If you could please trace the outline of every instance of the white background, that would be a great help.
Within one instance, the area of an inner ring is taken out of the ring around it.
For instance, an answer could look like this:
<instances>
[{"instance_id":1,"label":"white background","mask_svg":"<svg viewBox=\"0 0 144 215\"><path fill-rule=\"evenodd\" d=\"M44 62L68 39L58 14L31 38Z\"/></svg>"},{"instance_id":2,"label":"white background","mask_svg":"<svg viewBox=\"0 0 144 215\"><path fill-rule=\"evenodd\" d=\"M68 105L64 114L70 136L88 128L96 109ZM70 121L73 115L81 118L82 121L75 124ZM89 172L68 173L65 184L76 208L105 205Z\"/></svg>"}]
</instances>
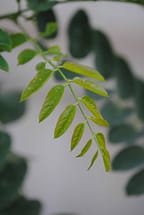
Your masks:
<instances>
[{"instance_id":1,"label":"white background","mask_svg":"<svg viewBox=\"0 0 144 215\"><path fill-rule=\"evenodd\" d=\"M40 199L43 203L42 215L48 215L60 212L73 212L82 215L103 215L107 214L112 215L144 215L144 205L143 207L144 197L133 197L127 198L124 191L124 187L127 179L133 172L121 173L105 173L101 159L98 159L97 163L91 171L87 172L86 169L89 163L91 152L84 158L79 160L74 157L79 152L80 148L73 153L69 153L69 147L71 131L70 129L63 137L58 140L53 140L53 131L57 117L67 103L74 102L67 92L64 99L59 106L53 115L52 115L44 122L40 124L37 121L39 110L45 96L48 90L53 84L54 80L46 85L38 94L33 96L29 101L27 113L20 121L12 124L7 128L13 136L14 146L14 150L26 156L29 161L29 171L24 186L23 190L29 197ZM67 43L66 28L72 14L79 8L85 8L90 17L93 28L100 29L107 33L113 44L115 51L119 54L125 56L132 66L134 73L144 79L144 10L141 6L106 2L92 3L88 3L79 3L62 5L56 6L57 15L60 22L59 38L55 41L67 52ZM23 67L17 68L17 64L16 57L19 50L19 48L12 53L7 55L11 68L10 74L0 73L0 81L6 90L19 89L23 89L35 73L34 66L41 59L37 58L32 62ZM0 13L8 12L16 9L15 1L9 0L0 1ZM112 156L121 147L115 147L108 144ZM81 62L91 66L93 57L90 56ZM7 22L1 22L0 26L10 27L12 31L15 27ZM27 24L27 30L32 33L36 30ZM88 132L85 136L85 142L89 136ZM78 114L76 121L81 118ZM83 91L79 91L80 96Z\"/></svg>"}]
</instances>

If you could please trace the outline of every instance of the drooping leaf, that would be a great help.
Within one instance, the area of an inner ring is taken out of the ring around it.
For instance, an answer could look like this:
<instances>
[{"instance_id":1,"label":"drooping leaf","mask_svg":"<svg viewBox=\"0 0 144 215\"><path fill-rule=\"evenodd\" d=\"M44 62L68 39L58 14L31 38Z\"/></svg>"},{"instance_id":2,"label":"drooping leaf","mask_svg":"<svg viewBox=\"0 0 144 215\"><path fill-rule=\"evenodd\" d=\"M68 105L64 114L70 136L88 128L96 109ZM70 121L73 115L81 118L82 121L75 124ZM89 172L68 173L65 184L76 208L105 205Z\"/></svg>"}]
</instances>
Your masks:
<instances>
[{"instance_id":1,"label":"drooping leaf","mask_svg":"<svg viewBox=\"0 0 144 215\"><path fill-rule=\"evenodd\" d=\"M84 132L85 124L83 123L79 123L75 128L73 134L72 133L71 144L71 150L75 149L76 145L77 146L81 139Z\"/></svg>"},{"instance_id":2,"label":"drooping leaf","mask_svg":"<svg viewBox=\"0 0 144 215\"><path fill-rule=\"evenodd\" d=\"M72 72L85 76L90 77L88 78L93 78L100 81L104 81L104 79L102 75L97 71L94 69L90 67L81 65L79 64L66 61L62 66L59 66L66 69Z\"/></svg>"},{"instance_id":3,"label":"drooping leaf","mask_svg":"<svg viewBox=\"0 0 144 215\"><path fill-rule=\"evenodd\" d=\"M45 0L39 1L41 0L27 0L28 4L28 8L29 8L35 11L45 11L50 9L58 3L58 1L53 1Z\"/></svg>"},{"instance_id":4,"label":"drooping leaf","mask_svg":"<svg viewBox=\"0 0 144 215\"><path fill-rule=\"evenodd\" d=\"M121 171L128 170L134 168L143 164L144 164L144 148L139 146L134 145L134 146L127 147L120 151L114 158L112 163L112 167L114 170Z\"/></svg>"},{"instance_id":5,"label":"drooping leaf","mask_svg":"<svg viewBox=\"0 0 144 215\"><path fill-rule=\"evenodd\" d=\"M137 195L143 195L144 193L144 169L141 170L132 176L129 180L126 186L126 192L127 194L132 196Z\"/></svg>"},{"instance_id":6,"label":"drooping leaf","mask_svg":"<svg viewBox=\"0 0 144 215\"><path fill-rule=\"evenodd\" d=\"M90 148L92 144L92 139L88 140L88 141L81 151L76 157L81 157L85 155L88 151Z\"/></svg>"},{"instance_id":7,"label":"drooping leaf","mask_svg":"<svg viewBox=\"0 0 144 215\"><path fill-rule=\"evenodd\" d=\"M37 54L37 52L35 50L31 49L26 49L22 51L21 51L19 55L18 56L18 64L21 65L25 64L32 60Z\"/></svg>"},{"instance_id":8,"label":"drooping leaf","mask_svg":"<svg viewBox=\"0 0 144 215\"><path fill-rule=\"evenodd\" d=\"M21 117L22 117L26 109L26 103L20 103L20 98L21 92L9 92L1 94L0 95L0 122L5 123L13 122L13 121L17 120Z\"/></svg>"},{"instance_id":9,"label":"drooping leaf","mask_svg":"<svg viewBox=\"0 0 144 215\"><path fill-rule=\"evenodd\" d=\"M12 47L12 42L10 37L8 33L2 29L0 29L0 51L11 51Z\"/></svg>"},{"instance_id":10,"label":"drooping leaf","mask_svg":"<svg viewBox=\"0 0 144 215\"><path fill-rule=\"evenodd\" d=\"M101 112L105 119L109 122L111 126L115 126L118 125L123 124L123 123L130 115L130 113L131 115L133 111L132 109L127 107L125 108L123 108L119 106L115 103L109 100L110 101L105 102L103 106L102 107Z\"/></svg>"},{"instance_id":11,"label":"drooping leaf","mask_svg":"<svg viewBox=\"0 0 144 215\"><path fill-rule=\"evenodd\" d=\"M1 192L0 199L0 210L1 210L6 207L15 200L18 194L18 191L20 188L24 179L27 169L27 165L25 159L12 155L7 162L8 163L4 166L6 167L0 171L0 194Z\"/></svg>"},{"instance_id":12,"label":"drooping leaf","mask_svg":"<svg viewBox=\"0 0 144 215\"><path fill-rule=\"evenodd\" d=\"M84 88L97 94L105 97L108 97L108 95L105 89L101 86L95 82L90 80L86 80L79 78L75 78L71 81L74 83Z\"/></svg>"},{"instance_id":13,"label":"drooping leaf","mask_svg":"<svg viewBox=\"0 0 144 215\"><path fill-rule=\"evenodd\" d=\"M11 143L11 137L6 132L0 131L0 171L5 164L10 151Z\"/></svg>"},{"instance_id":14,"label":"drooping leaf","mask_svg":"<svg viewBox=\"0 0 144 215\"><path fill-rule=\"evenodd\" d=\"M53 31L51 30L51 34L52 32L51 36L49 32L49 36L46 37L50 38L54 38L57 34L57 24L53 24L56 23L57 23L57 19L55 13L53 9L47 9L49 10L38 12L36 15L36 21L37 27L39 32L43 33L47 31L48 29L46 31L46 28L49 28L47 26L51 25L51 29L52 29L52 24L53 26L54 31L53 29Z\"/></svg>"},{"instance_id":15,"label":"drooping leaf","mask_svg":"<svg viewBox=\"0 0 144 215\"><path fill-rule=\"evenodd\" d=\"M9 70L9 66L7 62L3 56L1 54L0 57L0 69L6 72L10 71Z\"/></svg>"},{"instance_id":16,"label":"drooping leaf","mask_svg":"<svg viewBox=\"0 0 144 215\"><path fill-rule=\"evenodd\" d=\"M38 71L34 78L32 79L28 85L24 90L22 93L21 97L21 101L23 101L30 97L33 94L39 90L39 89L43 87L43 86L48 80L52 75L53 71L49 69L45 69L45 67L40 69L40 66L43 66L39 64L37 67Z\"/></svg>"},{"instance_id":17,"label":"drooping leaf","mask_svg":"<svg viewBox=\"0 0 144 215\"><path fill-rule=\"evenodd\" d=\"M55 129L54 133L54 137L57 138L64 134L65 132L70 126L73 120L76 113L76 106L74 105L68 105L62 113L58 119Z\"/></svg>"},{"instance_id":18,"label":"drooping leaf","mask_svg":"<svg viewBox=\"0 0 144 215\"><path fill-rule=\"evenodd\" d=\"M42 106L39 116L39 122L43 121L46 118L51 114L59 103L62 98L62 97L64 93L64 86L62 85L57 85L53 87L48 93Z\"/></svg>"},{"instance_id":19,"label":"drooping leaf","mask_svg":"<svg viewBox=\"0 0 144 215\"><path fill-rule=\"evenodd\" d=\"M98 125L103 126L107 126L105 127L109 126L109 125L108 121L107 121L101 117L102 118L93 117L95 116L90 116L89 119Z\"/></svg>"},{"instance_id":20,"label":"drooping leaf","mask_svg":"<svg viewBox=\"0 0 144 215\"><path fill-rule=\"evenodd\" d=\"M27 41L27 39L25 35L21 33L15 33L10 35L12 43L12 48L16 48L16 47L21 45Z\"/></svg>"},{"instance_id":21,"label":"drooping leaf","mask_svg":"<svg viewBox=\"0 0 144 215\"><path fill-rule=\"evenodd\" d=\"M106 171L110 171L111 167L110 155L106 147L105 139L103 134L101 133L97 133L96 136L97 142L99 146L100 150L102 154L103 159L105 168Z\"/></svg>"},{"instance_id":22,"label":"drooping leaf","mask_svg":"<svg viewBox=\"0 0 144 215\"><path fill-rule=\"evenodd\" d=\"M21 196L17 198L16 201L15 201L8 207L0 211L0 214L3 215L20 215L18 214L25 215L39 215L41 210L41 203L39 201L35 200L26 199L25 197Z\"/></svg>"},{"instance_id":23,"label":"drooping leaf","mask_svg":"<svg viewBox=\"0 0 144 215\"><path fill-rule=\"evenodd\" d=\"M76 58L81 58L86 57L89 52L91 51L92 47L92 32L88 16L85 11L80 9L74 15L70 21L68 28L68 29L69 49L72 56Z\"/></svg>"},{"instance_id":24,"label":"drooping leaf","mask_svg":"<svg viewBox=\"0 0 144 215\"><path fill-rule=\"evenodd\" d=\"M132 142L137 138L139 137L140 133L141 132L139 132L130 124L122 124L117 126L111 127L111 128L109 132L109 137L110 143L128 143Z\"/></svg>"},{"instance_id":25,"label":"drooping leaf","mask_svg":"<svg viewBox=\"0 0 144 215\"><path fill-rule=\"evenodd\" d=\"M91 169L91 168L94 164L98 156L98 150L97 150L92 159L88 168L88 170Z\"/></svg>"}]
</instances>

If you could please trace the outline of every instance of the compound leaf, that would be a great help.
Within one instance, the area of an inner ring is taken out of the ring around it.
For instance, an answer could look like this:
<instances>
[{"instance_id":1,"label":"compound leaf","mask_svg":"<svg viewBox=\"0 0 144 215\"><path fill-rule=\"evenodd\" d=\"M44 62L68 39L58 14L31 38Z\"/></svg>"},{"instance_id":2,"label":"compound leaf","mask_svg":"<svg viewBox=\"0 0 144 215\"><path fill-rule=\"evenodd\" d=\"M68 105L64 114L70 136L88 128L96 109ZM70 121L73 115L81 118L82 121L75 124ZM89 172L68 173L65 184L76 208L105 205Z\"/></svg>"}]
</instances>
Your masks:
<instances>
[{"instance_id":1,"label":"compound leaf","mask_svg":"<svg viewBox=\"0 0 144 215\"><path fill-rule=\"evenodd\" d=\"M54 137L57 138L64 134L65 132L70 126L74 118L76 111L76 106L74 105L68 105L62 113L58 119L55 129L54 133Z\"/></svg>"},{"instance_id":2,"label":"compound leaf","mask_svg":"<svg viewBox=\"0 0 144 215\"><path fill-rule=\"evenodd\" d=\"M105 97L108 97L108 95L104 88L95 82L94 82L90 80L86 80L76 77L78 78L75 78L71 81L74 83L84 88L97 94Z\"/></svg>"},{"instance_id":3,"label":"compound leaf","mask_svg":"<svg viewBox=\"0 0 144 215\"><path fill-rule=\"evenodd\" d=\"M64 93L64 86L62 85L57 85L52 88L51 89L48 93L42 106L39 116L39 122L43 121L46 118L51 114L59 103Z\"/></svg>"},{"instance_id":4,"label":"compound leaf","mask_svg":"<svg viewBox=\"0 0 144 215\"><path fill-rule=\"evenodd\" d=\"M88 141L81 151L76 157L81 157L85 155L88 151L90 148L92 144L92 139L88 140Z\"/></svg>"},{"instance_id":5,"label":"compound leaf","mask_svg":"<svg viewBox=\"0 0 144 215\"><path fill-rule=\"evenodd\" d=\"M84 123L80 123L75 127L71 140L71 150L72 150L77 146L81 139L84 132L85 124Z\"/></svg>"},{"instance_id":6,"label":"compound leaf","mask_svg":"<svg viewBox=\"0 0 144 215\"><path fill-rule=\"evenodd\" d=\"M64 63L61 67L66 69L72 72L77 73L81 75L86 76L90 78L93 78L100 81L104 81L104 79L102 75L94 69L90 67L81 65L79 64L74 63L70 62L68 62L68 61Z\"/></svg>"},{"instance_id":7,"label":"compound leaf","mask_svg":"<svg viewBox=\"0 0 144 215\"><path fill-rule=\"evenodd\" d=\"M18 56L18 64L21 65L25 64L32 60L37 54L37 52L35 50L31 49L26 49L22 51Z\"/></svg>"},{"instance_id":8,"label":"compound leaf","mask_svg":"<svg viewBox=\"0 0 144 215\"><path fill-rule=\"evenodd\" d=\"M9 66L7 62L3 56L1 54L0 57L0 69L6 72L10 71L9 70Z\"/></svg>"}]
</instances>

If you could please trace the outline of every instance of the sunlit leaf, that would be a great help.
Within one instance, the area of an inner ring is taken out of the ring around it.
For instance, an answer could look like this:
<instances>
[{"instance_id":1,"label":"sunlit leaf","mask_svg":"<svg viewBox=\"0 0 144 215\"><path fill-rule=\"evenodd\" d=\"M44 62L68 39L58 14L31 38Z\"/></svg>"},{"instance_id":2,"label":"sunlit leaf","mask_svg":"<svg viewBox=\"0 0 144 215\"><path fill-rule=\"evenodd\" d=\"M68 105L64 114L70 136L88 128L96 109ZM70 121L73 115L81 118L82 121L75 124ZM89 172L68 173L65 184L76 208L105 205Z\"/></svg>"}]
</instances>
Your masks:
<instances>
[{"instance_id":1,"label":"sunlit leaf","mask_svg":"<svg viewBox=\"0 0 144 215\"><path fill-rule=\"evenodd\" d=\"M52 87L50 91L48 93L42 106L39 116L39 120L40 122L42 121L50 115L54 110L59 103L62 98L62 97L64 93L64 86L62 85L57 85L53 87Z\"/></svg>"},{"instance_id":2,"label":"sunlit leaf","mask_svg":"<svg viewBox=\"0 0 144 215\"><path fill-rule=\"evenodd\" d=\"M108 95L104 88L95 82L94 82L90 80L86 80L79 78L75 78L71 81L74 83L84 88L97 94L105 97L108 97Z\"/></svg>"},{"instance_id":3,"label":"sunlit leaf","mask_svg":"<svg viewBox=\"0 0 144 215\"><path fill-rule=\"evenodd\" d=\"M71 71L72 72L77 73L81 75L86 76L90 78L93 78L100 81L104 81L104 79L102 75L94 69L90 67L81 65L79 64L74 63L70 62L68 62L68 61L64 63L61 67Z\"/></svg>"},{"instance_id":4,"label":"sunlit leaf","mask_svg":"<svg viewBox=\"0 0 144 215\"><path fill-rule=\"evenodd\" d=\"M81 157L85 155L88 151L90 148L92 144L92 139L88 140L88 141L81 151L76 157Z\"/></svg>"},{"instance_id":5,"label":"sunlit leaf","mask_svg":"<svg viewBox=\"0 0 144 215\"><path fill-rule=\"evenodd\" d=\"M74 130L71 140L71 150L75 149L76 145L77 146L81 139L84 132L85 124L83 123L81 123L77 125Z\"/></svg>"},{"instance_id":6,"label":"sunlit leaf","mask_svg":"<svg viewBox=\"0 0 144 215\"><path fill-rule=\"evenodd\" d=\"M27 41L27 39L25 35L21 33L15 33L10 35L12 42L12 47L15 48L16 48L16 47L21 45Z\"/></svg>"},{"instance_id":7,"label":"sunlit leaf","mask_svg":"<svg viewBox=\"0 0 144 215\"><path fill-rule=\"evenodd\" d=\"M10 37L8 33L5 31L1 29L0 30L0 51L11 51L12 47L12 42Z\"/></svg>"},{"instance_id":8,"label":"sunlit leaf","mask_svg":"<svg viewBox=\"0 0 144 215\"><path fill-rule=\"evenodd\" d=\"M7 62L3 56L1 54L0 56L0 69L7 72L9 71L9 66Z\"/></svg>"},{"instance_id":9,"label":"sunlit leaf","mask_svg":"<svg viewBox=\"0 0 144 215\"><path fill-rule=\"evenodd\" d=\"M120 151L114 158L112 163L112 167L114 170L121 171L128 170L134 168L143 164L144 164L144 148L139 146L134 145L134 146L127 147Z\"/></svg>"},{"instance_id":10,"label":"sunlit leaf","mask_svg":"<svg viewBox=\"0 0 144 215\"><path fill-rule=\"evenodd\" d=\"M144 193L144 169L141 170L132 176L129 180L126 187L126 192L127 194L132 196L133 195L143 195Z\"/></svg>"},{"instance_id":11,"label":"sunlit leaf","mask_svg":"<svg viewBox=\"0 0 144 215\"><path fill-rule=\"evenodd\" d=\"M97 108L95 101L89 96L84 96L83 98L82 96L82 101L83 103L92 114L96 117L100 118L101 116L101 115Z\"/></svg>"},{"instance_id":12,"label":"sunlit leaf","mask_svg":"<svg viewBox=\"0 0 144 215\"><path fill-rule=\"evenodd\" d=\"M91 169L91 168L94 164L98 156L98 150L97 150L92 159L90 164L88 168L88 170Z\"/></svg>"},{"instance_id":13,"label":"sunlit leaf","mask_svg":"<svg viewBox=\"0 0 144 215\"><path fill-rule=\"evenodd\" d=\"M68 105L62 113L58 119L55 129L54 133L54 137L57 138L64 134L65 132L70 126L74 118L76 111L76 106L74 105Z\"/></svg>"},{"instance_id":14,"label":"sunlit leaf","mask_svg":"<svg viewBox=\"0 0 144 215\"><path fill-rule=\"evenodd\" d=\"M107 122L106 120L102 118L98 118L93 116L91 116L88 118L98 125L103 126L109 126L108 120Z\"/></svg>"},{"instance_id":15,"label":"sunlit leaf","mask_svg":"<svg viewBox=\"0 0 144 215\"><path fill-rule=\"evenodd\" d=\"M22 93L21 97L21 101L23 101L30 97L33 94L39 90L48 80L51 76L53 72L54 71L52 71L48 69L42 68L44 69L39 69L39 70L35 76L30 82L27 87L26 87ZM37 66L40 67L40 64Z\"/></svg>"},{"instance_id":16,"label":"sunlit leaf","mask_svg":"<svg viewBox=\"0 0 144 215\"><path fill-rule=\"evenodd\" d=\"M18 56L18 64L21 65L22 65L29 62L30 61L37 55L37 52L35 50L31 49L26 49L22 51L21 52Z\"/></svg>"}]
</instances>

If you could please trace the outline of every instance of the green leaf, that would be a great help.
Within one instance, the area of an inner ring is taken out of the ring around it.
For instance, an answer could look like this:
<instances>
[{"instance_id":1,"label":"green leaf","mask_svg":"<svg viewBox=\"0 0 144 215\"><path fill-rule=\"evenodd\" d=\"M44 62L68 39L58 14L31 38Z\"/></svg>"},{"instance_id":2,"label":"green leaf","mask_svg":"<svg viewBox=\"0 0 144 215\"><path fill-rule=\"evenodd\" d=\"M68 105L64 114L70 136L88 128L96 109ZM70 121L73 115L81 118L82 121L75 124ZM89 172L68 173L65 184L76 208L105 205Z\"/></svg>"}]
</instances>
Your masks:
<instances>
[{"instance_id":1,"label":"green leaf","mask_svg":"<svg viewBox=\"0 0 144 215\"><path fill-rule=\"evenodd\" d=\"M18 56L18 64L21 65L22 65L32 60L37 54L38 53L34 50L32 49L26 49L22 51Z\"/></svg>"},{"instance_id":2,"label":"green leaf","mask_svg":"<svg viewBox=\"0 0 144 215\"><path fill-rule=\"evenodd\" d=\"M12 48L16 48L16 47L21 45L27 41L27 39L25 35L21 33L15 33L10 35L12 42Z\"/></svg>"},{"instance_id":3,"label":"green leaf","mask_svg":"<svg viewBox=\"0 0 144 215\"><path fill-rule=\"evenodd\" d=\"M22 93L21 97L21 101L24 101L25 100L40 89L40 88L44 87L43 86L48 80L52 75L53 71L43 68L45 69L39 69L40 65L40 63L37 67L39 70L35 77L31 80L27 87L26 87Z\"/></svg>"},{"instance_id":4,"label":"green leaf","mask_svg":"<svg viewBox=\"0 0 144 215\"><path fill-rule=\"evenodd\" d=\"M58 28L57 23L53 22L51 22L47 24L46 27L46 31L41 33L40 32L40 36L45 37L50 37L48 38L53 37L53 35L55 35L57 31L57 26Z\"/></svg>"},{"instance_id":5,"label":"green leaf","mask_svg":"<svg viewBox=\"0 0 144 215\"><path fill-rule=\"evenodd\" d=\"M9 66L7 62L3 56L1 54L0 56L0 69L7 72L9 71Z\"/></svg>"},{"instance_id":6,"label":"green leaf","mask_svg":"<svg viewBox=\"0 0 144 215\"><path fill-rule=\"evenodd\" d=\"M27 0L28 4L28 8L29 8L35 11L45 11L51 8L57 4L58 2L59 1L55 1L43 0L44 1L36 0Z\"/></svg>"},{"instance_id":7,"label":"green leaf","mask_svg":"<svg viewBox=\"0 0 144 215\"><path fill-rule=\"evenodd\" d=\"M108 97L108 95L104 88L95 82L94 82L90 80L84 80L80 78L75 78L71 81L74 83L84 88L97 94L105 97Z\"/></svg>"},{"instance_id":8,"label":"green leaf","mask_svg":"<svg viewBox=\"0 0 144 215\"><path fill-rule=\"evenodd\" d=\"M130 115L131 113L132 115L133 111L131 108L123 108L119 106L113 102L111 101L107 101L102 107L101 112L104 117L110 124L112 126L123 124L123 123Z\"/></svg>"},{"instance_id":9,"label":"green leaf","mask_svg":"<svg viewBox=\"0 0 144 215\"><path fill-rule=\"evenodd\" d=\"M83 123L81 123L77 125L74 130L71 140L71 150L75 149L76 145L77 146L81 139L84 132L85 124Z\"/></svg>"},{"instance_id":10,"label":"green leaf","mask_svg":"<svg viewBox=\"0 0 144 215\"><path fill-rule=\"evenodd\" d=\"M1 169L5 164L9 154L11 145L11 137L6 132L0 131L0 171Z\"/></svg>"},{"instance_id":11,"label":"green leaf","mask_svg":"<svg viewBox=\"0 0 144 215\"><path fill-rule=\"evenodd\" d=\"M82 96L82 101L83 103L86 107L94 116L99 117L101 115L98 110L95 102L92 98L88 96L84 96L83 98Z\"/></svg>"},{"instance_id":12,"label":"green leaf","mask_svg":"<svg viewBox=\"0 0 144 215\"><path fill-rule=\"evenodd\" d=\"M13 202L13 203L6 208L2 209L0 213L2 215L21 215L19 214L24 215L39 215L40 213L41 207L41 203L39 201L35 200L31 200L24 198L26 197L20 196Z\"/></svg>"},{"instance_id":13,"label":"green leaf","mask_svg":"<svg viewBox=\"0 0 144 215\"><path fill-rule=\"evenodd\" d=\"M127 147L119 152L114 158L112 163L112 167L114 170L121 171L128 170L134 168L143 164L144 164L144 148L139 146L134 145L136 146Z\"/></svg>"},{"instance_id":14,"label":"green leaf","mask_svg":"<svg viewBox=\"0 0 144 215\"><path fill-rule=\"evenodd\" d=\"M49 47L48 51L46 52L49 54L57 55L61 54L61 50L59 46L54 45L54 46Z\"/></svg>"},{"instance_id":15,"label":"green leaf","mask_svg":"<svg viewBox=\"0 0 144 215\"><path fill-rule=\"evenodd\" d=\"M129 180L126 186L126 192L127 194L132 196L135 195L143 195L144 193L144 169L141 170L132 176Z\"/></svg>"},{"instance_id":16,"label":"green leaf","mask_svg":"<svg viewBox=\"0 0 144 215\"><path fill-rule=\"evenodd\" d=\"M131 124L125 124L127 123L116 126L112 127L111 128L109 132L109 139L111 143L128 143L132 142L137 138L138 138L140 134L141 133L137 131Z\"/></svg>"},{"instance_id":17,"label":"green leaf","mask_svg":"<svg viewBox=\"0 0 144 215\"><path fill-rule=\"evenodd\" d=\"M81 75L86 76L90 78L93 78L100 81L104 81L104 78L103 77L99 72L92 68L87 66L85 66L78 64L70 62L66 61L68 62L66 62L61 66L60 67L64 68L70 71Z\"/></svg>"},{"instance_id":18,"label":"green leaf","mask_svg":"<svg viewBox=\"0 0 144 215\"><path fill-rule=\"evenodd\" d=\"M65 132L70 126L73 120L76 113L76 106L74 105L68 105L62 113L58 119L55 129L54 133L54 137L57 138L64 134Z\"/></svg>"},{"instance_id":19,"label":"green leaf","mask_svg":"<svg viewBox=\"0 0 144 215\"><path fill-rule=\"evenodd\" d=\"M97 150L92 159L90 164L88 168L88 170L91 169L91 168L94 164L98 156L98 150Z\"/></svg>"},{"instance_id":20,"label":"green leaf","mask_svg":"<svg viewBox=\"0 0 144 215\"><path fill-rule=\"evenodd\" d=\"M24 159L14 155L10 157L5 166L5 168L0 171L0 194L1 192L0 199L0 210L1 210L6 207L7 207L17 198L18 192L21 186L25 176L27 169L27 165L25 159Z\"/></svg>"},{"instance_id":21,"label":"green leaf","mask_svg":"<svg viewBox=\"0 0 144 215\"><path fill-rule=\"evenodd\" d=\"M90 148L92 144L92 139L88 140L88 141L81 151L76 157L81 157L85 155L88 151Z\"/></svg>"},{"instance_id":22,"label":"green leaf","mask_svg":"<svg viewBox=\"0 0 144 215\"><path fill-rule=\"evenodd\" d=\"M9 123L14 121L17 120L22 117L25 112L26 108L26 103L21 103L19 102L20 98L21 92L17 92L13 91L14 92L9 92L1 94L0 97L0 122L5 123Z\"/></svg>"},{"instance_id":23,"label":"green leaf","mask_svg":"<svg viewBox=\"0 0 144 215\"><path fill-rule=\"evenodd\" d=\"M107 122L106 120L102 118L98 118L93 116L91 116L88 118L98 125L103 126L109 126L108 120Z\"/></svg>"},{"instance_id":24,"label":"green leaf","mask_svg":"<svg viewBox=\"0 0 144 215\"><path fill-rule=\"evenodd\" d=\"M12 47L12 42L10 37L7 32L1 29L0 30L0 51L11 51Z\"/></svg>"},{"instance_id":25,"label":"green leaf","mask_svg":"<svg viewBox=\"0 0 144 215\"><path fill-rule=\"evenodd\" d=\"M51 114L59 103L62 98L62 97L64 93L64 86L62 85L57 85L53 87L48 93L42 106L39 116L39 122L43 121L46 118Z\"/></svg>"},{"instance_id":26,"label":"green leaf","mask_svg":"<svg viewBox=\"0 0 144 215\"><path fill-rule=\"evenodd\" d=\"M111 167L110 155L109 154L108 150L106 149L106 145L104 135L101 133L97 133L96 136L97 141L102 154L103 159L105 168L106 171L110 171Z\"/></svg>"}]
</instances>

